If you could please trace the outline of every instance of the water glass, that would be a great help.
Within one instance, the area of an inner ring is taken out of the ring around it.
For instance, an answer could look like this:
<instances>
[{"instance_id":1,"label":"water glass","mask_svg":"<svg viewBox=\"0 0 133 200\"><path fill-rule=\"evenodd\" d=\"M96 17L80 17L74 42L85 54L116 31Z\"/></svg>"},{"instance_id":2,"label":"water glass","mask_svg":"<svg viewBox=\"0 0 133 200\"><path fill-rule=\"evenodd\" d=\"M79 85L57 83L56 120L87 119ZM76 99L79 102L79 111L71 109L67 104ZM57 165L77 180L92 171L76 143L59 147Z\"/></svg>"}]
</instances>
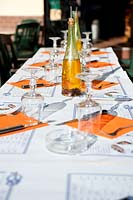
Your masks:
<instances>
[{"instance_id":1,"label":"water glass","mask_svg":"<svg viewBox=\"0 0 133 200\"><path fill-rule=\"evenodd\" d=\"M76 106L76 110L78 122L78 128L81 132L82 131L92 134L94 133L95 135L98 131L99 133L100 128L101 112L101 108L100 108L98 103L94 102L90 103L89 106L86 106L85 102L87 101L84 101L79 103Z\"/></svg>"},{"instance_id":2,"label":"water glass","mask_svg":"<svg viewBox=\"0 0 133 200\"><path fill-rule=\"evenodd\" d=\"M21 100L22 108L22 112L27 116L35 119L39 121L41 121L43 114L44 100L42 96L43 95L37 94L34 96L32 96L26 95L27 93L24 95L23 96Z\"/></svg>"},{"instance_id":3,"label":"water glass","mask_svg":"<svg viewBox=\"0 0 133 200\"><path fill-rule=\"evenodd\" d=\"M44 71L45 75L45 79L48 81L53 82L51 83L56 83L60 82L59 79L59 78L61 74L61 67L60 67L55 64L54 66L49 65L45 66Z\"/></svg>"}]
</instances>

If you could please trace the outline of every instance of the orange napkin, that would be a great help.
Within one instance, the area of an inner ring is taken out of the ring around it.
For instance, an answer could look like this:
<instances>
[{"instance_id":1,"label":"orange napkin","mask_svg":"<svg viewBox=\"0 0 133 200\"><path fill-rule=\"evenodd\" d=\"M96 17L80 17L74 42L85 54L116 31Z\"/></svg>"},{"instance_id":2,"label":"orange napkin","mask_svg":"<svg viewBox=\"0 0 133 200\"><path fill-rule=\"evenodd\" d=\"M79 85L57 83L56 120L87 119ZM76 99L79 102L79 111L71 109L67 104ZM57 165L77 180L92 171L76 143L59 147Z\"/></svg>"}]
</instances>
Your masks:
<instances>
[{"instance_id":1,"label":"orange napkin","mask_svg":"<svg viewBox=\"0 0 133 200\"><path fill-rule=\"evenodd\" d=\"M50 51L42 51L44 52L40 52L43 54L50 54Z\"/></svg>"},{"instance_id":2,"label":"orange napkin","mask_svg":"<svg viewBox=\"0 0 133 200\"><path fill-rule=\"evenodd\" d=\"M129 125L133 125L133 120L117 116L114 117L114 118L106 123L105 124L102 128L102 130L104 133L110 133L114 131L120 127L128 126ZM133 127L129 127L131 128L125 128L117 132L118 133L114 136L107 136L110 138L116 138L124 134L130 132L128 131L133 131ZM102 131L101 133L102 136Z\"/></svg>"},{"instance_id":3,"label":"orange napkin","mask_svg":"<svg viewBox=\"0 0 133 200\"><path fill-rule=\"evenodd\" d=\"M0 129L1 129L13 126L20 125L27 125L31 123L35 123L38 121L32 118L28 117L22 113L20 112L18 113L14 115L12 115L0 116ZM13 134L22 132L23 131L32 130L33 128L32 126L21 130L11 132L0 135L1 136L5 136ZM34 126L34 128L37 128L49 125L46 123L41 123L38 125Z\"/></svg>"},{"instance_id":4,"label":"orange napkin","mask_svg":"<svg viewBox=\"0 0 133 200\"><path fill-rule=\"evenodd\" d=\"M94 55L95 55L108 54L110 52L98 51L92 51L91 54Z\"/></svg>"},{"instance_id":5,"label":"orange napkin","mask_svg":"<svg viewBox=\"0 0 133 200\"><path fill-rule=\"evenodd\" d=\"M46 61L34 63L32 64L29 65L31 66L36 66L41 67L46 65L50 63L49 60L46 60Z\"/></svg>"},{"instance_id":6,"label":"orange napkin","mask_svg":"<svg viewBox=\"0 0 133 200\"><path fill-rule=\"evenodd\" d=\"M44 67L49 64L51 63L47 60L47 61L35 63L34 63L29 66L32 66L35 67L33 66L38 67ZM60 63L56 63L56 65L60 67L61 66L63 65Z\"/></svg>"},{"instance_id":7,"label":"orange napkin","mask_svg":"<svg viewBox=\"0 0 133 200\"><path fill-rule=\"evenodd\" d=\"M101 136L112 139L115 138L116 138L130 131L133 131L133 127L127 128L124 129L116 133L118 134L114 136L111 136L108 134L120 127L125 126L132 124L133 124L133 120L128 119L116 116L115 116L108 114L102 114L101 117L99 126L97 122L97 117L94 117L93 119L94 121L92 134L98 135ZM82 121L81 130L87 132L87 127L90 127L89 126L91 122L92 124L92 119L88 119L90 120L85 121L87 120ZM74 128L77 128L78 126L78 120L75 120L71 122L68 122L65 124ZM88 132L89 132L89 128L88 128ZM98 130L99 128L99 132Z\"/></svg>"},{"instance_id":8,"label":"orange napkin","mask_svg":"<svg viewBox=\"0 0 133 200\"><path fill-rule=\"evenodd\" d=\"M44 51L40 53L46 54L50 54L50 51ZM66 52L63 51L59 51L59 54L64 54Z\"/></svg>"},{"instance_id":9,"label":"orange napkin","mask_svg":"<svg viewBox=\"0 0 133 200\"><path fill-rule=\"evenodd\" d=\"M93 68L97 68L111 66L116 65L108 62L99 62L95 61L97 62L88 62L86 65L87 68L91 68L89 67Z\"/></svg>"},{"instance_id":10,"label":"orange napkin","mask_svg":"<svg viewBox=\"0 0 133 200\"><path fill-rule=\"evenodd\" d=\"M118 84L119 83L105 81L99 80L93 80L92 83L92 88L97 90L104 89L110 87L111 87Z\"/></svg>"},{"instance_id":11,"label":"orange napkin","mask_svg":"<svg viewBox=\"0 0 133 200\"><path fill-rule=\"evenodd\" d=\"M45 85L40 87L49 87L54 86L60 84L58 83L54 83L47 81L43 79L38 79L37 82L37 84L43 84ZM22 88L23 85L29 85L30 80L21 80L17 82L12 82L8 83L10 84L17 87Z\"/></svg>"}]
</instances>

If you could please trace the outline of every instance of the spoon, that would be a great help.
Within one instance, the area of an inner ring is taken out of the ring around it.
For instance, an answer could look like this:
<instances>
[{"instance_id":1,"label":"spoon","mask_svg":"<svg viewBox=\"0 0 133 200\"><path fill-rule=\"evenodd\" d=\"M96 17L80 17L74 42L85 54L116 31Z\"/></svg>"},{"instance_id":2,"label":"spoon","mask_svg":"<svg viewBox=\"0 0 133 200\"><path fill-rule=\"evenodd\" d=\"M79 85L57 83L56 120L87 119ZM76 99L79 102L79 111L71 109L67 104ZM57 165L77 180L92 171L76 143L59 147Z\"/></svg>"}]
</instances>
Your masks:
<instances>
[{"instance_id":1,"label":"spoon","mask_svg":"<svg viewBox=\"0 0 133 200\"><path fill-rule=\"evenodd\" d=\"M133 127L133 124L131 124L129 125L120 127L115 130L115 131L108 133L107 134L111 136L116 136L119 131L127 128Z\"/></svg>"},{"instance_id":2,"label":"spoon","mask_svg":"<svg viewBox=\"0 0 133 200\"><path fill-rule=\"evenodd\" d=\"M119 106L122 102L119 102L113 106L108 110L104 109L102 110L102 114L110 114L115 116L116 114L117 116L117 112L115 111Z\"/></svg>"},{"instance_id":3,"label":"spoon","mask_svg":"<svg viewBox=\"0 0 133 200\"><path fill-rule=\"evenodd\" d=\"M133 99L129 97L124 96L126 97L118 97L114 99L119 103L117 103L108 110L104 109L102 110L102 114L108 114L117 115L117 112L115 110L118 108L120 104L126 101L130 101Z\"/></svg>"}]
</instances>

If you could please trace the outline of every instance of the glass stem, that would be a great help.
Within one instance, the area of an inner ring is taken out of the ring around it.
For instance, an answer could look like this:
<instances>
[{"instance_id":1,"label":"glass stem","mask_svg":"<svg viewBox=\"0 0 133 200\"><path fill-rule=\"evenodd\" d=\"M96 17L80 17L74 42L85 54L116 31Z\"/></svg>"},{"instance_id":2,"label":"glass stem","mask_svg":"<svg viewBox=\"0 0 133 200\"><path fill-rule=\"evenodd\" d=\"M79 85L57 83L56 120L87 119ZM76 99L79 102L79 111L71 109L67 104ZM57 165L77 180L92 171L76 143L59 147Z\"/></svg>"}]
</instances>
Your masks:
<instances>
[{"instance_id":1,"label":"glass stem","mask_svg":"<svg viewBox=\"0 0 133 200\"><path fill-rule=\"evenodd\" d=\"M89 82L87 82L87 98L90 99L91 99L92 95L92 84L89 80Z\"/></svg>"},{"instance_id":2,"label":"glass stem","mask_svg":"<svg viewBox=\"0 0 133 200\"><path fill-rule=\"evenodd\" d=\"M35 96L35 92L36 84L36 80L33 74L31 74L30 84L31 94L33 96Z\"/></svg>"},{"instance_id":3,"label":"glass stem","mask_svg":"<svg viewBox=\"0 0 133 200\"><path fill-rule=\"evenodd\" d=\"M56 40L53 40L53 49L56 49L57 48L57 44Z\"/></svg>"}]
</instances>

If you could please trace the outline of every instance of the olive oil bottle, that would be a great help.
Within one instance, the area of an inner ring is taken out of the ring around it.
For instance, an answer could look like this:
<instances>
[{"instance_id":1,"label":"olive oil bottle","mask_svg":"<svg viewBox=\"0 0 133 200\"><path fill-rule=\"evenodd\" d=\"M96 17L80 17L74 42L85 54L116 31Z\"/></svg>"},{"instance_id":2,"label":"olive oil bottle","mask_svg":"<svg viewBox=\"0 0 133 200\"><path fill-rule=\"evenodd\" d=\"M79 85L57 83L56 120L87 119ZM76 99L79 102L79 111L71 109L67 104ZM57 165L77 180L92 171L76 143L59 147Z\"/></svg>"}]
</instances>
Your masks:
<instances>
[{"instance_id":1,"label":"olive oil bottle","mask_svg":"<svg viewBox=\"0 0 133 200\"><path fill-rule=\"evenodd\" d=\"M68 31L67 46L65 54L63 61L62 76L62 94L66 96L77 96L81 94L81 80L75 76L80 73L81 73L81 66L78 52L76 46L76 42L74 32L74 20L71 16L68 21Z\"/></svg>"}]
</instances>

